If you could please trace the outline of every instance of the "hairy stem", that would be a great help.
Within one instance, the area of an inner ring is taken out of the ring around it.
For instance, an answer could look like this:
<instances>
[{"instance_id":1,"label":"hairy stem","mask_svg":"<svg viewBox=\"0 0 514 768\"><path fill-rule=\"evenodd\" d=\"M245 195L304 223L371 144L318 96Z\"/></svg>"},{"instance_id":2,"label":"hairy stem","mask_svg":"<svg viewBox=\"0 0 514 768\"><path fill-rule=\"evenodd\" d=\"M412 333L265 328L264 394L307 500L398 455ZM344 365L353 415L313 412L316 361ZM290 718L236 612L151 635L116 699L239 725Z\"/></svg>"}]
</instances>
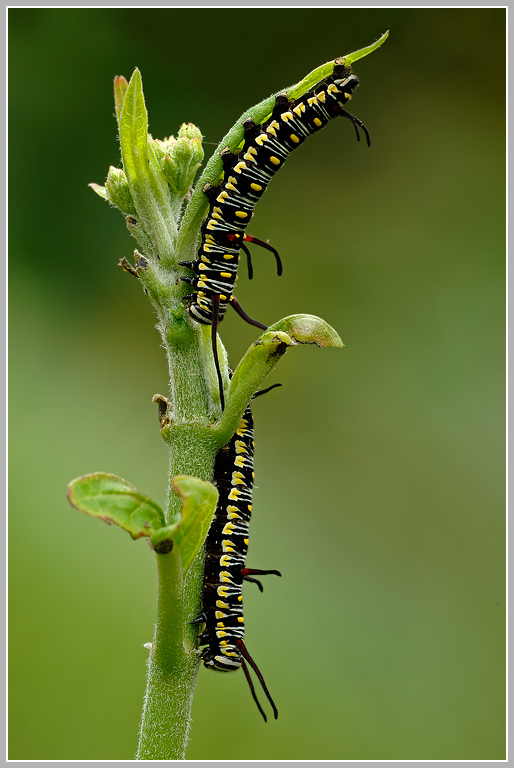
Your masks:
<instances>
[{"instance_id":1,"label":"hairy stem","mask_svg":"<svg viewBox=\"0 0 514 768\"><path fill-rule=\"evenodd\" d=\"M197 651L197 627L189 623L199 614L203 570L204 552L203 547L192 566L184 583L182 575L182 562L176 548L167 555L156 555L158 574L157 617L154 640L148 663L147 682L137 759L184 759L190 723L190 715L195 683L200 663ZM170 484L167 513L167 520L175 518L180 507L180 501L171 488L171 479L182 472L210 480L216 451L215 440L203 437L204 429L185 425L174 432L170 450Z\"/></svg>"},{"instance_id":2,"label":"hairy stem","mask_svg":"<svg viewBox=\"0 0 514 768\"><path fill-rule=\"evenodd\" d=\"M137 759L184 759L190 723L190 715L195 683L200 664L200 658L197 651L197 626L189 624L199 613L203 571L204 551L203 547L183 582L182 563L176 547L166 555L157 554L158 582L157 615L154 640L148 661L147 682ZM165 511L166 524L170 524L179 518L182 500L172 490L172 479L178 475L186 474L205 480L211 480L215 456L219 446L219 439L208 426L209 411L212 407L207 386L208 372L202 349L202 331L181 327L178 336L172 326L165 327L161 320L160 327L169 361L170 395L173 411L169 416L171 423L165 434L169 447L169 481L167 507Z\"/></svg>"},{"instance_id":3,"label":"hairy stem","mask_svg":"<svg viewBox=\"0 0 514 768\"><path fill-rule=\"evenodd\" d=\"M177 550L165 555L156 554L158 578L157 617L154 640L148 661L147 682L137 755L137 760L184 759L190 723L190 714L196 677L199 667L199 659L196 650L196 629L187 623L192 620L188 598L198 592L203 566L200 556L191 570L190 589L176 589L182 582L182 564Z\"/></svg>"}]
</instances>

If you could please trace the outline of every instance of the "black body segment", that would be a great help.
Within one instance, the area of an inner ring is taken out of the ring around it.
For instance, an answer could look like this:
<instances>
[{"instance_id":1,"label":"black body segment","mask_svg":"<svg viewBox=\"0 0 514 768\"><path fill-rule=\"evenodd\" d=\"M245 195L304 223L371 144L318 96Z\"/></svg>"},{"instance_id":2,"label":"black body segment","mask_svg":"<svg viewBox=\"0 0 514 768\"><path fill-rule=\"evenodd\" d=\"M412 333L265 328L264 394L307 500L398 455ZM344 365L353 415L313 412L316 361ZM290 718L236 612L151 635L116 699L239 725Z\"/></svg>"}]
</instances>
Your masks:
<instances>
[{"instance_id":1,"label":"black body segment","mask_svg":"<svg viewBox=\"0 0 514 768\"><path fill-rule=\"evenodd\" d=\"M205 185L203 190L209 201L209 212L202 225L202 241L195 262L183 262L196 276L181 278L194 287L194 292L185 297L188 314L199 323L214 325L213 338L230 302L234 307L233 294L241 249L249 256L243 241L256 242L273 251L277 260L277 270L281 275L281 262L275 250L245 234L256 204L265 192L269 183L291 152L303 143L308 136L320 130L334 117L341 116L351 120L359 140L359 128L363 129L369 145L369 135L363 123L344 109L359 81L348 66L336 63L332 74L295 101L289 101L285 93L275 96L275 106L269 118L258 126L250 118L244 122L244 144L238 152L233 153L227 148L221 154L224 169L222 178L216 186ZM225 404L218 365L218 376L222 409ZM267 328L261 324L251 321L256 326ZM247 267L252 272L250 259Z\"/></svg>"},{"instance_id":2,"label":"black body segment","mask_svg":"<svg viewBox=\"0 0 514 768\"><path fill-rule=\"evenodd\" d=\"M202 593L203 609L196 622L205 622L205 628L199 639L199 645L203 646L202 657L205 667L221 671L231 671L242 667L250 686L253 698L266 721L266 717L258 701L246 663L255 671L277 718L278 713L260 672L244 645L244 626L242 588L244 580L256 582L262 592L262 585L252 575L281 574L277 571L264 571L246 568L246 558L249 541L249 526L252 508L254 442L253 437L253 417L248 406L234 435L226 446L219 451L216 457L214 472L214 481L219 491L219 499L206 541L206 558Z\"/></svg>"}]
</instances>

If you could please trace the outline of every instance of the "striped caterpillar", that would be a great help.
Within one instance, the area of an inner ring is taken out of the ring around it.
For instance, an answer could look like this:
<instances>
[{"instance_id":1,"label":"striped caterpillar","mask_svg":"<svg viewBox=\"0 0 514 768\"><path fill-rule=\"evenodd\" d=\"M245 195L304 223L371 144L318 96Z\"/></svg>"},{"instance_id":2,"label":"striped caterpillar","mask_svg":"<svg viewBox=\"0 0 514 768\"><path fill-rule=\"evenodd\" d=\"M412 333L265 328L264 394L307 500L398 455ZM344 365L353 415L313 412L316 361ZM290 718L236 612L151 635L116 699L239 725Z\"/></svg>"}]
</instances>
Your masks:
<instances>
[{"instance_id":1,"label":"striped caterpillar","mask_svg":"<svg viewBox=\"0 0 514 768\"><path fill-rule=\"evenodd\" d=\"M302 144L308 136L320 130L334 117L341 116L351 120L359 141L359 127L364 131L369 146L369 134L363 123L343 108L359 81L348 66L336 60L332 74L318 83L300 98L290 102L284 92L275 96L275 105L269 118L261 124L255 124L251 118L243 122L244 142L242 148L234 154L227 148L222 151L223 176L216 186L204 185L203 190L209 201L209 212L201 227L202 238L197 260L180 262L195 273L194 277L182 276L180 279L194 287L194 292L185 296L188 314L197 322L212 326L212 348L219 386L221 406L224 410L224 394L216 341L217 328L230 303L246 322L265 330L267 326L250 318L239 304L233 294L237 273L240 249L247 255L249 277L253 272L250 254L243 242L253 242L271 250L276 258L278 275L282 270L280 259L275 249L263 242L245 234L255 206L264 193L271 179L293 150Z\"/></svg>"},{"instance_id":2,"label":"striped caterpillar","mask_svg":"<svg viewBox=\"0 0 514 768\"><path fill-rule=\"evenodd\" d=\"M208 668L223 671L231 671L242 667L255 702L265 721L266 716L258 700L247 664L251 666L257 676L277 718L278 712L260 671L244 645L244 623L242 597L242 588L244 580L256 583L262 592L262 584L253 576L270 574L281 575L279 571L250 569L245 563L249 539L249 527L252 505L254 443L253 438L253 419L250 407L247 407L235 433L227 445L217 453L214 470L214 480L219 492L219 499L206 541L206 558L202 594L203 610L193 623L205 623L205 628L199 639L199 645L204 647L201 653L204 665ZM258 393L254 397L269 391L271 387Z\"/></svg>"}]
</instances>

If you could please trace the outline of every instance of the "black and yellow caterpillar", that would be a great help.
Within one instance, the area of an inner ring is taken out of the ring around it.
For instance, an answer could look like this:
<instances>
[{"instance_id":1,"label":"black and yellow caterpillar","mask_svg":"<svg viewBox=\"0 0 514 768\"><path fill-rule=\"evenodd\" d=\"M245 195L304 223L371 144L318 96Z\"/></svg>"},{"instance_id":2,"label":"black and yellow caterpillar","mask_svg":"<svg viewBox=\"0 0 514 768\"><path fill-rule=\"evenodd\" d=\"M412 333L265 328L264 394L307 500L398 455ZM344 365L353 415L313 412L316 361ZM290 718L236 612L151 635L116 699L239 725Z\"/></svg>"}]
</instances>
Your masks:
<instances>
[{"instance_id":1,"label":"black and yellow caterpillar","mask_svg":"<svg viewBox=\"0 0 514 768\"><path fill-rule=\"evenodd\" d=\"M246 556L248 548L254 474L253 456L254 451L252 410L248 406L235 433L227 445L218 452L215 463L213 481L218 488L219 499L206 541L206 556L202 596L203 610L193 623L205 623L205 628L199 639L199 645L204 647L202 651L203 664L208 668L223 671L231 671L242 667L251 690L252 695L263 717L267 718L257 698L248 668L247 662L255 672L272 707L276 719L278 712L257 666L245 647L242 590L244 580L257 583L262 592L262 584L252 576L270 574L281 575L278 571L250 569L246 567Z\"/></svg>"},{"instance_id":2,"label":"black and yellow caterpillar","mask_svg":"<svg viewBox=\"0 0 514 768\"><path fill-rule=\"evenodd\" d=\"M222 178L216 186L205 185L203 191L209 199L209 212L201 227L202 238L197 260L180 262L194 272L195 276L180 278L194 288L194 292L184 297L189 315L198 322L212 326L212 346L218 379L221 405L224 409L224 393L216 346L216 332L229 304L249 323L263 329L268 327L252 319L245 313L233 295L241 248L247 254L250 277L252 271L250 255L243 241L255 242L273 251L277 260L278 274L282 268L278 253L266 243L245 234L256 204L265 192L270 181L292 151L302 144L308 136L320 130L334 117L341 116L351 120L359 140L359 127L364 131L369 146L369 134L363 123L344 109L359 81L349 67L336 61L333 73L298 99L289 101L285 93L276 95L272 114L261 124L255 124L251 118L244 122L244 144L236 154L225 148L221 154L224 169Z\"/></svg>"}]
</instances>

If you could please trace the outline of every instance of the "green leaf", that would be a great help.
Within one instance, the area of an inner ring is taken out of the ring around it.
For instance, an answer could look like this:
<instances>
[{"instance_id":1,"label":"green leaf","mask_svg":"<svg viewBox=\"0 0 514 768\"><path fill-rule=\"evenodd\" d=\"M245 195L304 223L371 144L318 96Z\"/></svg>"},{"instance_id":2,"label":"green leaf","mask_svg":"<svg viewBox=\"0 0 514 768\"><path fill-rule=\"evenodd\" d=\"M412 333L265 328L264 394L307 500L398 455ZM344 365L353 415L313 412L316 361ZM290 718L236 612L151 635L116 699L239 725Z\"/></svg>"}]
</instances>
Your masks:
<instances>
[{"instance_id":1,"label":"green leaf","mask_svg":"<svg viewBox=\"0 0 514 768\"><path fill-rule=\"evenodd\" d=\"M165 525L164 513L159 505L122 478L106 473L94 473L74 479L69 485L68 498L72 506L88 514L99 518L110 524L115 524L129 532L133 539L150 536Z\"/></svg>"},{"instance_id":2,"label":"green leaf","mask_svg":"<svg viewBox=\"0 0 514 768\"><path fill-rule=\"evenodd\" d=\"M111 199L105 187L97 184L95 183L90 183L88 186L92 188L94 192L100 196L102 198L111 203Z\"/></svg>"},{"instance_id":3,"label":"green leaf","mask_svg":"<svg viewBox=\"0 0 514 768\"><path fill-rule=\"evenodd\" d=\"M183 499L182 510L182 520L174 538L181 554L184 577L195 559L203 544L207 535L216 506L218 497L218 492L212 484L187 475L181 475L173 478L172 487L175 493Z\"/></svg>"},{"instance_id":4,"label":"green leaf","mask_svg":"<svg viewBox=\"0 0 514 768\"><path fill-rule=\"evenodd\" d=\"M336 347L343 347L343 343L335 330L319 317L305 314L299 314L284 318L268 328L266 332L248 349L233 374L225 409L219 422L211 428L218 438L220 445L224 445L234 433L248 403L288 348L302 344L315 344L321 347L331 346Z\"/></svg>"},{"instance_id":5,"label":"green leaf","mask_svg":"<svg viewBox=\"0 0 514 768\"><path fill-rule=\"evenodd\" d=\"M348 66L357 60L371 53L383 44L388 36L389 32L386 32L380 39L373 44L360 50L336 59L336 60L325 63L311 72L296 85L287 90L287 95L290 100L295 100L299 98L314 87L317 83L329 77L333 72L335 64L342 64Z\"/></svg>"},{"instance_id":6,"label":"green leaf","mask_svg":"<svg viewBox=\"0 0 514 768\"><path fill-rule=\"evenodd\" d=\"M339 63L349 66L354 62L368 55L374 51L383 44L389 35L389 31L386 31L376 42L364 48L350 54L348 54L336 60L338 64Z\"/></svg>"},{"instance_id":7,"label":"green leaf","mask_svg":"<svg viewBox=\"0 0 514 768\"><path fill-rule=\"evenodd\" d=\"M142 88L140 72L136 69L132 76L124 97L122 109L120 115L120 140L125 174L131 187L145 184L148 169L147 147L148 127L147 113Z\"/></svg>"},{"instance_id":8,"label":"green leaf","mask_svg":"<svg viewBox=\"0 0 514 768\"><path fill-rule=\"evenodd\" d=\"M343 347L344 345L336 331L323 320L317 316L306 314L297 314L282 319L276 323L268 327L267 332L273 331L287 333L296 344L315 344L320 347Z\"/></svg>"},{"instance_id":9,"label":"green leaf","mask_svg":"<svg viewBox=\"0 0 514 768\"><path fill-rule=\"evenodd\" d=\"M287 334L282 332L266 331L247 351L238 365L233 375L223 414L219 422L212 427L219 440L220 447L228 441L234 433L247 406L254 394L261 386L263 382L289 347L295 345L295 341Z\"/></svg>"},{"instance_id":10,"label":"green leaf","mask_svg":"<svg viewBox=\"0 0 514 768\"><path fill-rule=\"evenodd\" d=\"M170 194L165 175L159 164L153 146L153 141L148 134L148 121L140 74L137 68L133 74L124 97L119 126L120 142L124 170L140 224L151 242L151 254L160 260L161 264L167 266L173 255L173 241L176 236L176 218L172 210Z\"/></svg>"}]
</instances>

